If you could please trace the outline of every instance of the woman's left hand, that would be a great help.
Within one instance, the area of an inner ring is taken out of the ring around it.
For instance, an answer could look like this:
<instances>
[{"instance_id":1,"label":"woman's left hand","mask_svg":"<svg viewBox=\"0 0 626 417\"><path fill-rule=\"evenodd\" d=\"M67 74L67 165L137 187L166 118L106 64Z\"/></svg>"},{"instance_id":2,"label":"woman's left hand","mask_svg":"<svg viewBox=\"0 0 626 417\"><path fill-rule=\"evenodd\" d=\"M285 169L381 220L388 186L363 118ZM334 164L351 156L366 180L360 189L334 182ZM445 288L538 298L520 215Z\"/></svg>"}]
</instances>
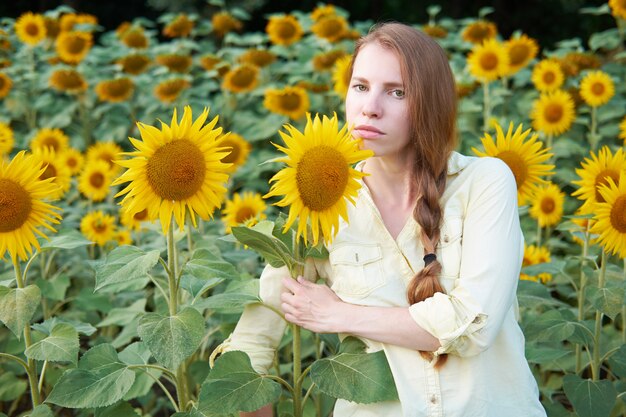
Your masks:
<instances>
[{"instance_id":1,"label":"woman's left hand","mask_svg":"<svg viewBox=\"0 0 626 417\"><path fill-rule=\"evenodd\" d=\"M319 333L332 333L337 332L337 325L341 318L340 309L344 303L327 285L321 285L310 282L300 276L296 279L290 278L283 278L283 285L289 291L282 293L281 298L282 303L281 307L285 315L285 319L290 322L298 325L308 330Z\"/></svg>"}]
</instances>

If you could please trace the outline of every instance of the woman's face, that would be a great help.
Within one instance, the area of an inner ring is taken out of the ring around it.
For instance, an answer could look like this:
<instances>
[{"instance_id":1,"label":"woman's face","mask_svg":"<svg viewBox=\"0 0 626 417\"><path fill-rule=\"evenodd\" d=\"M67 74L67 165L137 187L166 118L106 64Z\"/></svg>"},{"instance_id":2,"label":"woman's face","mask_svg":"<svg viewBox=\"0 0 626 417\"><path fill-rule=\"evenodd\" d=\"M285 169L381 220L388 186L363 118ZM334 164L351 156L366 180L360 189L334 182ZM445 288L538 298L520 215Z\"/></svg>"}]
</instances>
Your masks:
<instances>
[{"instance_id":1,"label":"woman's face","mask_svg":"<svg viewBox=\"0 0 626 417\"><path fill-rule=\"evenodd\" d=\"M410 142L409 134L408 103L402 78L399 59L393 51L384 48L377 43L369 43L361 48L355 60L349 88L346 99L346 114L348 125L353 127L353 137L363 139L363 148L373 150L376 157L387 156L408 156L407 147Z\"/></svg>"}]
</instances>

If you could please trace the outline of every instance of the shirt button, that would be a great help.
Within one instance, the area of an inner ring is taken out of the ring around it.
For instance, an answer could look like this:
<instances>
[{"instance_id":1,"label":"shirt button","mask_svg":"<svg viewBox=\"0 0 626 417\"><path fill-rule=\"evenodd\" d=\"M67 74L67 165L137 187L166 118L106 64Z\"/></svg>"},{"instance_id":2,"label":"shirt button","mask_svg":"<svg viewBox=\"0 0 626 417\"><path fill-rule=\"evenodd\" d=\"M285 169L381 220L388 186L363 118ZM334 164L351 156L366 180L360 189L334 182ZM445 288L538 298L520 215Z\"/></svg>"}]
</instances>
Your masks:
<instances>
[{"instance_id":1,"label":"shirt button","mask_svg":"<svg viewBox=\"0 0 626 417\"><path fill-rule=\"evenodd\" d=\"M432 395L430 399L430 401L432 404L436 404L437 403L437 399L435 395Z\"/></svg>"},{"instance_id":2,"label":"shirt button","mask_svg":"<svg viewBox=\"0 0 626 417\"><path fill-rule=\"evenodd\" d=\"M446 243L450 242L449 241L449 236L447 235L445 235L443 241Z\"/></svg>"}]
</instances>

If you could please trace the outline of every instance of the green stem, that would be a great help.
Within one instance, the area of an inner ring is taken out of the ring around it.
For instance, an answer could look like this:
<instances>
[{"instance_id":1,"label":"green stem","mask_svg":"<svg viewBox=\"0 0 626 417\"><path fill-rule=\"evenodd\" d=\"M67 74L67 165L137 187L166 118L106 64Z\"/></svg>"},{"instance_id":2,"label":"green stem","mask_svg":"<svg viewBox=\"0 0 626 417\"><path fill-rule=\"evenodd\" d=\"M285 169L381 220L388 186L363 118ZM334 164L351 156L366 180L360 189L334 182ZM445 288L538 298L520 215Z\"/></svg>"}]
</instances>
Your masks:
<instances>
[{"instance_id":1,"label":"green stem","mask_svg":"<svg viewBox=\"0 0 626 417\"><path fill-rule=\"evenodd\" d=\"M186 363L184 360L179 367L176 374L176 388L178 400L179 408L183 412L186 408L186 406L189 401L189 397L187 375Z\"/></svg>"},{"instance_id":2,"label":"green stem","mask_svg":"<svg viewBox=\"0 0 626 417\"><path fill-rule=\"evenodd\" d=\"M178 304L177 284L176 279L176 270L175 259L177 255L173 231L173 223L171 222L168 230L167 237L168 268L169 300L169 311L171 316L176 315Z\"/></svg>"},{"instance_id":3,"label":"green stem","mask_svg":"<svg viewBox=\"0 0 626 417\"><path fill-rule=\"evenodd\" d=\"M594 152L596 150L599 140L597 136L597 106L596 108L595 106L591 108L591 116L590 137L589 135L591 148Z\"/></svg>"},{"instance_id":4,"label":"green stem","mask_svg":"<svg viewBox=\"0 0 626 417\"><path fill-rule=\"evenodd\" d=\"M622 323L622 327L621 331L622 335L622 340L623 344L626 344L626 305L624 305L623 304L621 313ZM626 281L626 259L625 257L624 262L623 273L624 281Z\"/></svg>"},{"instance_id":5,"label":"green stem","mask_svg":"<svg viewBox=\"0 0 626 417\"><path fill-rule=\"evenodd\" d=\"M153 364L138 364L136 365L130 365L129 364L128 369L133 369L137 368L142 369L154 369L158 370L162 372L172 380L170 381L175 381L176 377L174 373L171 371L161 366Z\"/></svg>"},{"instance_id":6,"label":"green stem","mask_svg":"<svg viewBox=\"0 0 626 417\"><path fill-rule=\"evenodd\" d=\"M484 113L483 130L484 132L488 132L490 117L491 119L491 111L489 95L489 82L483 82L483 107L484 105L483 112Z\"/></svg>"},{"instance_id":7,"label":"green stem","mask_svg":"<svg viewBox=\"0 0 626 417\"><path fill-rule=\"evenodd\" d=\"M27 363L27 371L31 394L33 409L40 404L40 394L38 389L38 385L36 364L34 359L28 358ZM17 259L12 258L18 288L23 289L24 285L22 278L20 264ZM24 336L25 350L29 348L32 344L30 330L30 323L26 323L24 327Z\"/></svg>"},{"instance_id":8,"label":"green stem","mask_svg":"<svg viewBox=\"0 0 626 417\"><path fill-rule=\"evenodd\" d=\"M582 255L580 267L580 284L578 292L578 321L582 322L584 318L584 309L585 291L587 279L583 269L588 252L589 246L589 234L590 222L587 218L585 234L584 234ZM575 354L576 372L578 375L582 370L582 347L580 344L576 344Z\"/></svg>"},{"instance_id":9,"label":"green stem","mask_svg":"<svg viewBox=\"0 0 626 417\"><path fill-rule=\"evenodd\" d=\"M38 390L41 394L42 390L43 384L48 364L48 360L45 360L43 365L39 379L38 388Z\"/></svg>"},{"instance_id":10,"label":"green stem","mask_svg":"<svg viewBox=\"0 0 626 417\"><path fill-rule=\"evenodd\" d=\"M166 395L172 404L176 412L180 411L176 402L171 395L164 385L163 385L157 377L153 375L148 372L145 373L154 380L160 387Z\"/></svg>"},{"instance_id":11,"label":"green stem","mask_svg":"<svg viewBox=\"0 0 626 417\"><path fill-rule=\"evenodd\" d=\"M537 226L536 241L536 245L538 249L541 245L542 239L542 228L540 224L539 220L537 220Z\"/></svg>"},{"instance_id":12,"label":"green stem","mask_svg":"<svg viewBox=\"0 0 626 417\"><path fill-rule=\"evenodd\" d=\"M291 324L293 337L293 378L294 384L293 401L294 417L302 417L302 382L300 377L301 375L301 327L295 324Z\"/></svg>"},{"instance_id":13,"label":"green stem","mask_svg":"<svg viewBox=\"0 0 626 417\"><path fill-rule=\"evenodd\" d=\"M592 379L595 381L599 380L601 363L600 352L600 341L602 326L602 311L596 310L595 324L594 341L592 364ZM600 270L598 281L598 287L601 291L604 287L607 257L606 253L603 249Z\"/></svg>"},{"instance_id":14,"label":"green stem","mask_svg":"<svg viewBox=\"0 0 626 417\"><path fill-rule=\"evenodd\" d=\"M14 361L18 363L28 372L28 364L20 358L16 356L6 353L0 352L0 358L4 358L3 357Z\"/></svg>"},{"instance_id":15,"label":"green stem","mask_svg":"<svg viewBox=\"0 0 626 417\"><path fill-rule=\"evenodd\" d=\"M85 102L87 98L85 94L81 94L78 98L79 108L79 114L81 122L82 128L82 133L84 145L86 150L91 144L92 140L92 130L90 117L90 113Z\"/></svg>"}]
</instances>

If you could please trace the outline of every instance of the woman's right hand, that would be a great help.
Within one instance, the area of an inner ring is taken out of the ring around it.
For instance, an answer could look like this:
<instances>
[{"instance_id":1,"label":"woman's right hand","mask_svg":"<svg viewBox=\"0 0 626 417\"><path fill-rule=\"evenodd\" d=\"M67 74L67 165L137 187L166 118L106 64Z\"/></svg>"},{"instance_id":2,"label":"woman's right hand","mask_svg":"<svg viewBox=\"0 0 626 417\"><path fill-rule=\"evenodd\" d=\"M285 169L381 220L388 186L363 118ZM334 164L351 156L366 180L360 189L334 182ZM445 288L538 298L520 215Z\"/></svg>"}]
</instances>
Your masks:
<instances>
[{"instance_id":1,"label":"woman's right hand","mask_svg":"<svg viewBox=\"0 0 626 417\"><path fill-rule=\"evenodd\" d=\"M240 412L240 417L273 417L273 409L271 404L267 404L269 405L264 406L257 410L252 412Z\"/></svg>"}]
</instances>

